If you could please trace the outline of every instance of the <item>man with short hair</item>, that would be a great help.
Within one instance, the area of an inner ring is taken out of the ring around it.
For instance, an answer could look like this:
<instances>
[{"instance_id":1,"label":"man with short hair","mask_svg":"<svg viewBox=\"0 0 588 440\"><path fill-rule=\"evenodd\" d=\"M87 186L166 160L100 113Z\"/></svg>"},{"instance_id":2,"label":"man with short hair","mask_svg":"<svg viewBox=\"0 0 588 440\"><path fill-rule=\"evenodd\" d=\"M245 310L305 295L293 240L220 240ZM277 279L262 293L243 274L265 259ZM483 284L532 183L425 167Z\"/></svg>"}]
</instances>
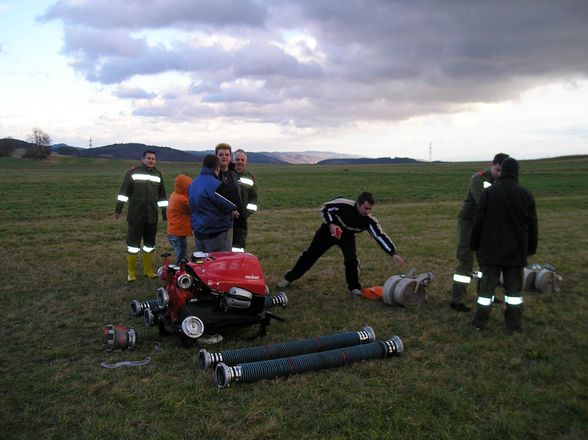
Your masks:
<instances>
[{"instance_id":1,"label":"man with short hair","mask_svg":"<svg viewBox=\"0 0 588 440\"><path fill-rule=\"evenodd\" d=\"M501 164L508 155L503 153L499 153L494 156L493 161L489 167L471 176L467 193L461 210L458 216L457 224L458 240L456 255L459 262L457 267L453 276L452 299L450 303L450 307L459 312L468 312L472 309L464 303L468 287L472 279L474 256L470 248L470 240L474 216L479 202L480 197L484 189L489 187L495 182L499 175L501 170Z\"/></svg>"},{"instance_id":2,"label":"man with short hair","mask_svg":"<svg viewBox=\"0 0 588 440\"><path fill-rule=\"evenodd\" d=\"M119 218L125 203L129 203L127 215L128 226L126 235L127 253L127 262L128 282L136 281L135 265L137 256L141 248L141 239L143 243L143 265L144 275L149 278L157 278L152 268L152 257L155 246L158 218L158 210L161 209L163 221L166 221L166 209L168 204L162 174L155 166L156 160L156 153L152 150L146 150L142 156L142 165L131 169L126 174L117 197L117 203L115 209L115 218Z\"/></svg>"},{"instance_id":3,"label":"man with short hair","mask_svg":"<svg viewBox=\"0 0 588 440\"><path fill-rule=\"evenodd\" d=\"M200 175L193 180L189 188L189 198L191 225L195 239L196 250L204 252L231 251L232 237L228 232L232 228L233 216L236 212L237 206L226 197L230 191L226 184L219 179L220 166L218 157L211 154L204 157Z\"/></svg>"},{"instance_id":4,"label":"man with short hair","mask_svg":"<svg viewBox=\"0 0 588 440\"><path fill-rule=\"evenodd\" d=\"M361 295L361 286L359 280L359 259L357 259L355 234L367 230L374 239L386 253L392 257L394 264L404 265L404 259L396 253L396 249L394 244L381 228L376 218L371 215L375 202L371 193L364 192L359 195L356 201L342 198L331 200L323 205L321 211L323 219L323 223L316 232L310 246L303 252L294 266L276 285L280 289L286 288L289 284L303 276L326 251L335 245L339 246L344 256L345 275L349 293L357 296Z\"/></svg>"},{"instance_id":5,"label":"man with short hair","mask_svg":"<svg viewBox=\"0 0 588 440\"><path fill-rule=\"evenodd\" d=\"M238 177L241 191L241 196L244 208L243 215L234 220L233 231L233 251L240 252L244 252L246 243L248 228L247 222L250 215L254 214L258 210L257 201L257 185L255 176L246 169L247 165L247 154L243 149L237 149L233 155L233 159Z\"/></svg>"},{"instance_id":6,"label":"man with short hair","mask_svg":"<svg viewBox=\"0 0 588 440\"><path fill-rule=\"evenodd\" d=\"M508 331L520 331L523 312L523 269L527 264L527 256L535 254L538 242L538 226L535 202L532 194L525 188L518 184L519 164L514 158L508 158L503 161L501 174L496 184L482 193L474 221L471 239L471 249L476 251L482 274L478 288L477 312L472 323L478 329L484 328L489 318L495 289L499 283L501 272L503 277L505 311L504 315Z\"/></svg>"},{"instance_id":7,"label":"man with short hair","mask_svg":"<svg viewBox=\"0 0 588 440\"><path fill-rule=\"evenodd\" d=\"M225 184L224 190L227 198L236 205L236 209L233 213L233 221L244 215L243 203L242 200L238 174L235 170L235 164L231 161L232 155L231 145L224 143L220 143L215 148L215 153L219 161L220 170L218 176L221 181ZM232 225L228 232L229 250L232 248L233 234L233 225Z\"/></svg>"}]
</instances>

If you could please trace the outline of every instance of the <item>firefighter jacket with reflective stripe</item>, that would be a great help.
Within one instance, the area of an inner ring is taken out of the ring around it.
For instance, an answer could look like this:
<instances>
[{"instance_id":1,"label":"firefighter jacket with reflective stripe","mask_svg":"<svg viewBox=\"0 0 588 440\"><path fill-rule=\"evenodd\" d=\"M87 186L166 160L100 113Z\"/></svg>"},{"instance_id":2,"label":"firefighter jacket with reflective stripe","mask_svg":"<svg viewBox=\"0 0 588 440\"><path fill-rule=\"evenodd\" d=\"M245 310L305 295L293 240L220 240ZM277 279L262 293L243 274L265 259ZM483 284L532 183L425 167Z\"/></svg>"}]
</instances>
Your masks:
<instances>
[{"instance_id":1,"label":"firefighter jacket with reflective stripe","mask_svg":"<svg viewBox=\"0 0 588 440\"><path fill-rule=\"evenodd\" d=\"M517 177L501 177L496 184L482 193L479 206L475 217L471 240L471 249L477 251L477 257L480 264L502 266L527 266L527 256L535 254L538 241L538 225L535 201L531 193L517 183Z\"/></svg>"},{"instance_id":2,"label":"firefighter jacket with reflective stripe","mask_svg":"<svg viewBox=\"0 0 588 440\"><path fill-rule=\"evenodd\" d=\"M460 214L460 217L466 219L473 220L482 192L486 187L490 187L494 182L489 167L471 176L467 194L466 194Z\"/></svg>"},{"instance_id":3,"label":"firefighter jacket with reflective stripe","mask_svg":"<svg viewBox=\"0 0 588 440\"><path fill-rule=\"evenodd\" d=\"M195 178L189 188L189 197L191 224L193 232L201 239L210 238L230 229L233 225L232 211L237 209L236 204L229 200L228 195L230 191L225 183L220 180L212 169L202 167L199 177Z\"/></svg>"},{"instance_id":4,"label":"firefighter jacket with reflective stripe","mask_svg":"<svg viewBox=\"0 0 588 440\"><path fill-rule=\"evenodd\" d=\"M256 212L258 207L257 204L258 195L257 197L257 186L255 176L247 170L237 173L239 178L239 182L241 189L241 196L243 204L245 213L245 219L250 215Z\"/></svg>"},{"instance_id":5,"label":"firefighter jacket with reflective stripe","mask_svg":"<svg viewBox=\"0 0 588 440\"><path fill-rule=\"evenodd\" d=\"M150 169L144 165L130 169L126 174L117 198L117 202L115 210L117 214L121 213L125 203L128 203L127 218L127 222L132 223L149 223L153 224L158 222L158 209L162 209L162 215L165 221L166 216L167 199L162 174L156 167Z\"/></svg>"},{"instance_id":6,"label":"firefighter jacket with reflective stripe","mask_svg":"<svg viewBox=\"0 0 588 440\"><path fill-rule=\"evenodd\" d=\"M323 219L326 224L334 224L340 227L345 231L352 233L358 233L367 230L383 250L390 255L393 256L396 252L394 243L390 239L383 231L377 219L371 215L361 216L357 208L355 201L342 198L338 198L324 204L321 209Z\"/></svg>"}]
</instances>

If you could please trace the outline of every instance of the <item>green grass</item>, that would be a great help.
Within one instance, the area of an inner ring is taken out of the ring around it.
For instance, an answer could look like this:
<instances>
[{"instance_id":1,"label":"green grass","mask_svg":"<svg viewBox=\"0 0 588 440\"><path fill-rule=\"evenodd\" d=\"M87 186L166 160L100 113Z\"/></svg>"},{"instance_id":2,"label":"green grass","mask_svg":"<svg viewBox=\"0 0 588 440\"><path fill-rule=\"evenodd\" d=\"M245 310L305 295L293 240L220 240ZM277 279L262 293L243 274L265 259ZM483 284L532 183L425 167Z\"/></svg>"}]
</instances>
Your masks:
<instances>
[{"instance_id":1,"label":"green grass","mask_svg":"<svg viewBox=\"0 0 588 440\"><path fill-rule=\"evenodd\" d=\"M500 307L495 307L487 332L472 331L471 315L457 314L447 307L455 249L455 224L469 175L485 165L478 163L428 164L388 166L251 165L260 186L260 211L250 219L249 250L259 257L270 286L289 268L308 243L320 221L319 208L324 201L339 196L353 198L363 189L376 195L375 214L411 268L435 273L427 304L411 308L398 308L346 296L341 254L333 248L307 274L288 289L291 306L280 312L289 322L273 322L265 339L249 341L252 331L230 337L210 350L214 351L354 330L370 324L381 339L398 334L407 348L403 357L370 361L336 369L217 389L210 373L196 369L196 349L183 349L175 338L161 338L162 352L154 351L153 341L146 341L133 352L102 353L100 328L109 323L141 326L128 312L129 300L154 298L159 282L142 279L126 284L125 223L114 219L115 198L125 171L136 162L52 157L43 163L0 158L0 229L2 281L0 287L3 321L0 331L0 437L10 439L45 438L63 439L192 438L225 439L386 439L390 438L479 439L584 439L588 429L587 376L587 305L588 157L521 162L521 183L536 195L540 225L540 247L532 262L552 263L564 278L561 294L525 294L524 332L512 336L505 331ZM364 286L380 284L399 271L366 233L357 237ZM101 361L139 360L149 355L153 360L147 367L107 370L100 367ZM175 175L182 170L197 175L196 165L161 163L169 195ZM158 251L169 250L162 223L157 241Z\"/></svg>"}]
</instances>

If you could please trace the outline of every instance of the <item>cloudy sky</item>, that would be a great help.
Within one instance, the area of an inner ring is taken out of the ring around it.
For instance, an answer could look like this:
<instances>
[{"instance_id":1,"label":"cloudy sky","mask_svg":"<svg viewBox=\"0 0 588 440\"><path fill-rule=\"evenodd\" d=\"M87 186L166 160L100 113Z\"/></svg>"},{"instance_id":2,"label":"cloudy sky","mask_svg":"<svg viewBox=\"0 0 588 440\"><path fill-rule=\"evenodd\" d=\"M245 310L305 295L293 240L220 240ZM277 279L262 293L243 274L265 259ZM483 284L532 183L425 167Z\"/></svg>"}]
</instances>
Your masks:
<instances>
[{"instance_id":1,"label":"cloudy sky","mask_svg":"<svg viewBox=\"0 0 588 440\"><path fill-rule=\"evenodd\" d=\"M54 141L85 147L91 136L94 147L119 142L134 142L200 150L224 142L252 151L333 151L370 157L403 156L428 159L431 145L433 160L487 160L500 150L522 159L588 153L588 0L443 0L58 0L0 0L0 135L24 139L36 126L48 132Z\"/></svg>"}]
</instances>

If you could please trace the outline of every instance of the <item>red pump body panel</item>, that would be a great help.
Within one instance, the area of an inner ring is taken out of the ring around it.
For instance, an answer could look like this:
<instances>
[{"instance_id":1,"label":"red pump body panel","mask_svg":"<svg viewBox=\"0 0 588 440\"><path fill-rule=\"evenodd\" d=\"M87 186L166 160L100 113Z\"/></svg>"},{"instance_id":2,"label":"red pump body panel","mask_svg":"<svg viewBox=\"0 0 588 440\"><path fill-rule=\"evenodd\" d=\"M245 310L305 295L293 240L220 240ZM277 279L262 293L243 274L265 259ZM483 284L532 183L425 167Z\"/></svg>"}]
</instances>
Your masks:
<instances>
[{"instance_id":1,"label":"red pump body panel","mask_svg":"<svg viewBox=\"0 0 588 440\"><path fill-rule=\"evenodd\" d=\"M261 266L257 257L249 253L217 252L211 252L206 257L198 258L191 262L187 263L207 286L216 291L226 292L232 287L239 287L249 291L255 295L266 296L266 284Z\"/></svg>"}]
</instances>

